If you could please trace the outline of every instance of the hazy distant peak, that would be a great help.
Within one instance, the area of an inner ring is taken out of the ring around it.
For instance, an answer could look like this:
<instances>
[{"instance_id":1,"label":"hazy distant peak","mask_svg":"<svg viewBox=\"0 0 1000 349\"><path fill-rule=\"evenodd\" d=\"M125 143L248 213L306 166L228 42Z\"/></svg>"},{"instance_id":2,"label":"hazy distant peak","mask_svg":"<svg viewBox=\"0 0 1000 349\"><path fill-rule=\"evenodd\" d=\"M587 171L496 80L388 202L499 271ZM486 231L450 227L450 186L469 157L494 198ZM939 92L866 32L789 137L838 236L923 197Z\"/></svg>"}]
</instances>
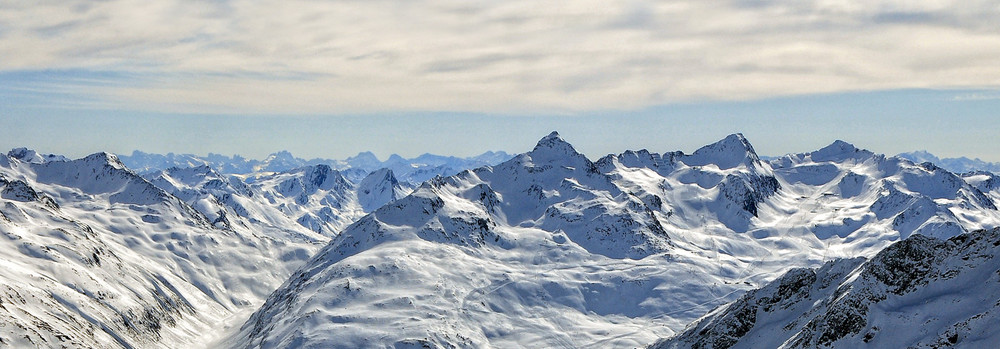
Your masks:
<instances>
[{"instance_id":1,"label":"hazy distant peak","mask_svg":"<svg viewBox=\"0 0 1000 349\"><path fill-rule=\"evenodd\" d=\"M849 143L841 140L837 140L825 147L811 153L810 153L812 161L837 161L852 157L859 153L863 153L869 156L874 155L873 153L860 149Z\"/></svg>"},{"instance_id":2,"label":"hazy distant peak","mask_svg":"<svg viewBox=\"0 0 1000 349\"><path fill-rule=\"evenodd\" d=\"M295 158L294 157L289 151L285 150L283 150L270 154L271 157L291 158Z\"/></svg>"},{"instance_id":3,"label":"hazy distant peak","mask_svg":"<svg viewBox=\"0 0 1000 349\"><path fill-rule=\"evenodd\" d=\"M355 160L376 161L380 161L375 154L370 151L363 151L352 157L348 157L347 160L350 161Z\"/></svg>"},{"instance_id":4,"label":"hazy distant peak","mask_svg":"<svg viewBox=\"0 0 1000 349\"><path fill-rule=\"evenodd\" d=\"M916 151L898 154L897 157L909 160L915 163L931 162L952 172L959 173L981 170L988 171L996 173L1000 173L1000 163L987 162L980 159L969 159L968 157L950 158L940 158L925 150Z\"/></svg>"},{"instance_id":5,"label":"hazy distant peak","mask_svg":"<svg viewBox=\"0 0 1000 349\"><path fill-rule=\"evenodd\" d=\"M400 163L407 162L407 160L401 156L397 154L391 154L387 160L386 159L386 163Z\"/></svg>"}]
</instances>

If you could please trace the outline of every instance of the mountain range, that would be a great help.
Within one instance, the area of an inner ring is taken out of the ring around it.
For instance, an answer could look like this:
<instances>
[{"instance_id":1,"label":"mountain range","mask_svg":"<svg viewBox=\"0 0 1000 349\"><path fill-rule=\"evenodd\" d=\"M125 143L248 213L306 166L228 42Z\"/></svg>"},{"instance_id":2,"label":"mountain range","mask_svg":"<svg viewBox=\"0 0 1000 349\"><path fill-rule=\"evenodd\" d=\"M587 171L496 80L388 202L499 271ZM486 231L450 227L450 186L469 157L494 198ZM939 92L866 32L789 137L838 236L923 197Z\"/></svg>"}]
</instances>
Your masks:
<instances>
[{"instance_id":1,"label":"mountain range","mask_svg":"<svg viewBox=\"0 0 1000 349\"><path fill-rule=\"evenodd\" d=\"M500 156L458 169L456 163L435 165L426 159L406 164L436 174L418 183L414 174L402 180L390 161L340 167L280 155L248 167L220 162L168 159L167 169L138 163L137 173L112 154L98 153L76 161L19 148L0 158L0 230L4 235L0 324L0 346L139 347L639 347L654 344L663 347L797 346L909 343L919 345L996 343L991 286L1000 182L990 171L957 174L935 165L876 154L841 141L815 151L762 160L745 137L737 133L690 153L629 151L591 160L554 132L540 140L532 151L505 159ZM926 319L925 334L899 333L901 320ZM983 291L958 292L969 282L986 283ZM992 304L988 307L943 306L957 302ZM928 310L947 315L927 318Z\"/></svg>"},{"instance_id":2,"label":"mountain range","mask_svg":"<svg viewBox=\"0 0 1000 349\"><path fill-rule=\"evenodd\" d=\"M385 161L381 161L372 152L361 152L355 156L340 160L315 158L307 160L295 157L287 150L271 154L262 160L248 159L238 155L228 156L211 153L204 157L191 154L151 154L136 150L130 155L119 155L119 159L131 169L143 174L173 167L183 168L206 165L221 173L232 174L246 174L276 172L282 172L311 165L326 165L341 172L347 178L353 181L359 181L370 172L383 168L393 170L395 175L402 181L413 183L419 183L439 175L445 176L455 174L464 169L497 164L513 157L502 151L489 151L477 156L465 158L425 154L409 159L393 154Z\"/></svg>"},{"instance_id":3,"label":"mountain range","mask_svg":"<svg viewBox=\"0 0 1000 349\"><path fill-rule=\"evenodd\" d=\"M896 156L910 160L916 163L929 162L933 163L950 171L956 173L962 173L980 171L986 171L996 173L1000 173L1000 163L982 161L978 158L970 159L966 157L952 158L940 158L926 151L914 151L900 154Z\"/></svg>"}]
</instances>

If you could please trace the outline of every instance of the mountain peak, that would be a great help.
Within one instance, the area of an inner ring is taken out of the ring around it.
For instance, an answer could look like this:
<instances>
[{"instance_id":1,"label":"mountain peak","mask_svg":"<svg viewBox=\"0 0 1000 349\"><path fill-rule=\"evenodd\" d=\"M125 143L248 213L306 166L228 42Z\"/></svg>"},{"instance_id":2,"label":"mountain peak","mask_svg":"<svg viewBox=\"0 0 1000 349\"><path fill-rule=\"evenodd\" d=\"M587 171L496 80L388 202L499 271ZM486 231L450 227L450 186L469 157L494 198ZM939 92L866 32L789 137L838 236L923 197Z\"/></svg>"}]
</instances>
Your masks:
<instances>
[{"instance_id":1,"label":"mountain peak","mask_svg":"<svg viewBox=\"0 0 1000 349\"><path fill-rule=\"evenodd\" d=\"M89 155L82 160L85 162L94 163L94 162L98 163L102 165L106 164L118 169L125 169L126 167L115 154L110 153L106 152L100 152Z\"/></svg>"},{"instance_id":2,"label":"mountain peak","mask_svg":"<svg viewBox=\"0 0 1000 349\"><path fill-rule=\"evenodd\" d=\"M397 154L394 153L389 156L389 158L384 162L389 163L403 163L407 162L407 160L401 156Z\"/></svg>"},{"instance_id":3,"label":"mountain peak","mask_svg":"<svg viewBox=\"0 0 1000 349\"><path fill-rule=\"evenodd\" d=\"M554 131L549 134L538 141L531 153L542 151L548 152L549 150L554 151L558 151L562 153L572 154L577 153L573 146L560 137L559 133Z\"/></svg>"},{"instance_id":4,"label":"mountain peak","mask_svg":"<svg viewBox=\"0 0 1000 349\"><path fill-rule=\"evenodd\" d=\"M370 151L363 151L352 157L350 157L346 160L361 160L380 161L375 154Z\"/></svg>"},{"instance_id":5,"label":"mountain peak","mask_svg":"<svg viewBox=\"0 0 1000 349\"><path fill-rule=\"evenodd\" d=\"M863 153L867 155L874 155L869 152L860 149L850 143L841 140L837 140L827 146L809 154L812 160L817 162L828 161L840 161L849 158L856 157L858 153Z\"/></svg>"},{"instance_id":6,"label":"mountain peak","mask_svg":"<svg viewBox=\"0 0 1000 349\"><path fill-rule=\"evenodd\" d=\"M573 146L560 137L559 133L554 131L538 141L538 142L532 151L525 153L536 163L544 163L557 162L562 163L568 161L575 163L580 159L584 159L587 163L591 162L585 156L576 151ZM578 166L581 164L576 164L571 166Z\"/></svg>"},{"instance_id":7,"label":"mountain peak","mask_svg":"<svg viewBox=\"0 0 1000 349\"><path fill-rule=\"evenodd\" d=\"M344 161L352 167L362 169L366 171L372 171L382 166L383 163L372 152L368 151L363 151L365 152L360 152L355 156L348 158Z\"/></svg>"},{"instance_id":8,"label":"mountain peak","mask_svg":"<svg viewBox=\"0 0 1000 349\"><path fill-rule=\"evenodd\" d=\"M727 169L736 167L743 163L749 163L758 162L759 158L748 140L740 133L737 133L729 135L723 139L715 143L700 148L682 160L689 166L703 166L709 164L715 164L721 169Z\"/></svg>"},{"instance_id":9,"label":"mountain peak","mask_svg":"<svg viewBox=\"0 0 1000 349\"><path fill-rule=\"evenodd\" d=\"M323 164L318 164L310 167L303 168L306 170L304 174L304 180L312 186L319 189L329 190L335 187L341 187L346 186L347 183L339 171L332 169L329 165Z\"/></svg>"},{"instance_id":10,"label":"mountain peak","mask_svg":"<svg viewBox=\"0 0 1000 349\"><path fill-rule=\"evenodd\" d=\"M288 160L294 160L295 158L289 151L285 150L282 150L275 153L270 154L266 159L265 161L277 159Z\"/></svg>"},{"instance_id":11,"label":"mountain peak","mask_svg":"<svg viewBox=\"0 0 1000 349\"><path fill-rule=\"evenodd\" d=\"M544 141L550 139L561 139L561 137L558 132L559 131L551 131L547 136L543 137L540 141Z\"/></svg>"},{"instance_id":12,"label":"mountain peak","mask_svg":"<svg viewBox=\"0 0 1000 349\"><path fill-rule=\"evenodd\" d=\"M387 168L382 168L371 173L360 181L357 187L359 200L365 212L371 212L380 207L405 195L401 187L392 170Z\"/></svg>"},{"instance_id":13,"label":"mountain peak","mask_svg":"<svg viewBox=\"0 0 1000 349\"><path fill-rule=\"evenodd\" d=\"M368 183L360 186L370 186L376 183L380 182L384 182L389 183L393 185L397 185L398 181L394 174L392 170L388 168L382 168L372 172L365 177L362 181L362 183Z\"/></svg>"},{"instance_id":14,"label":"mountain peak","mask_svg":"<svg viewBox=\"0 0 1000 349\"><path fill-rule=\"evenodd\" d=\"M11 150L7 153L8 157L20 160L24 162L32 162L37 157L37 153L33 150L29 149L25 147L21 147L19 148L15 148Z\"/></svg>"},{"instance_id":15,"label":"mountain peak","mask_svg":"<svg viewBox=\"0 0 1000 349\"><path fill-rule=\"evenodd\" d=\"M716 143L721 143L728 144L734 147L742 148L749 152L754 153L753 147L752 146L742 133L735 133L729 135L722 140Z\"/></svg>"},{"instance_id":16,"label":"mountain peak","mask_svg":"<svg viewBox=\"0 0 1000 349\"><path fill-rule=\"evenodd\" d=\"M941 163L942 159L929 152L925 150L912 151L914 152L902 153L898 154L897 156L911 161L915 163L931 162L936 163Z\"/></svg>"},{"instance_id":17,"label":"mountain peak","mask_svg":"<svg viewBox=\"0 0 1000 349\"><path fill-rule=\"evenodd\" d=\"M54 161L69 161L66 157L60 155L48 154L38 154L36 151L23 147L11 149L7 154L9 158L17 159L22 162L33 163L39 164Z\"/></svg>"}]
</instances>

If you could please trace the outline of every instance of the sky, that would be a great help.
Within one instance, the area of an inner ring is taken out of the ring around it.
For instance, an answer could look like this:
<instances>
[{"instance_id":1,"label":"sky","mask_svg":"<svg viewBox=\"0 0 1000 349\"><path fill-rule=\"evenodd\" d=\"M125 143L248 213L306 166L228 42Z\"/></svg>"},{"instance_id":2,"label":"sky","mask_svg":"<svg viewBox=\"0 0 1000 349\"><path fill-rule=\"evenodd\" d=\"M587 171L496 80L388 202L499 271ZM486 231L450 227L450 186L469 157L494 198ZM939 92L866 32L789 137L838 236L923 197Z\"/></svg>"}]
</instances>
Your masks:
<instances>
[{"instance_id":1,"label":"sky","mask_svg":"<svg viewBox=\"0 0 1000 349\"><path fill-rule=\"evenodd\" d=\"M469 156L489 150L526 151L553 129L591 158L632 149L689 151L741 131L762 155L812 151L840 139L883 154L925 149L941 157L965 156L1000 162L1000 4L995 1L781 0L725 1L482 1L478 0L350 1L289 0L207 1L171 0L27 1L0 0L0 148L24 147L76 157L99 151L239 154L256 159L283 149L301 157L343 158L369 149L383 159L394 153L409 157L424 153Z\"/></svg>"}]
</instances>

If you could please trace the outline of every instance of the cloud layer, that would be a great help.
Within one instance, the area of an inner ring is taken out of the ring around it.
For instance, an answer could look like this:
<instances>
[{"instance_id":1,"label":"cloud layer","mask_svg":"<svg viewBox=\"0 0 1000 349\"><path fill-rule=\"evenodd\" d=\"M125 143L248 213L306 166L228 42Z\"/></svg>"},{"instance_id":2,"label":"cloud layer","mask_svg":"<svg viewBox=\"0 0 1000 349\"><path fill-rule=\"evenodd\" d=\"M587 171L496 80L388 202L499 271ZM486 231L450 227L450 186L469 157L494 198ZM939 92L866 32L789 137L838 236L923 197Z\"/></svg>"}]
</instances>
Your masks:
<instances>
[{"instance_id":1,"label":"cloud layer","mask_svg":"<svg viewBox=\"0 0 1000 349\"><path fill-rule=\"evenodd\" d=\"M81 96L90 104L112 108L205 113L343 113L413 111L462 111L516 113L570 112L600 109L633 109L680 101L749 99L799 94L905 88L995 88L1000 86L1000 4L994 1L735 1L485 1L481 0L353 1L284 0L280 1L189 1L185 0L27 1L0 0L0 74L54 71L47 79L18 82L25 91L48 88Z\"/></svg>"}]
</instances>

